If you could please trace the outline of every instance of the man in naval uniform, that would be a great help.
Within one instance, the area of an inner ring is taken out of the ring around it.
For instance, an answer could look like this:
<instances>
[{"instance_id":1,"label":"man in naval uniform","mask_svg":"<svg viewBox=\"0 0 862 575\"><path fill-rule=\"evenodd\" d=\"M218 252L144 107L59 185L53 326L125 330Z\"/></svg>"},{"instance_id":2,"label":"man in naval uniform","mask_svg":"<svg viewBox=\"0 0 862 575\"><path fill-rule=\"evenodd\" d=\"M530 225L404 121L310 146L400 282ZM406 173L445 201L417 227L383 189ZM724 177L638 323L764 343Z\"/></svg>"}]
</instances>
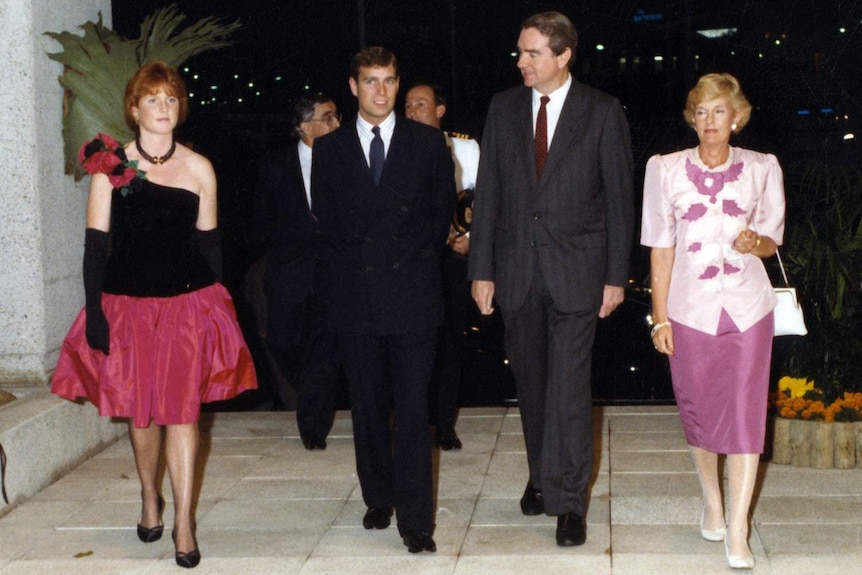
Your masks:
<instances>
[{"instance_id":1,"label":"man in naval uniform","mask_svg":"<svg viewBox=\"0 0 862 575\"><path fill-rule=\"evenodd\" d=\"M470 285L467 279L467 256L469 249L469 224L472 213L472 192L475 187L480 151L478 142L466 135L453 132L444 132L455 163L455 181L458 192L458 204L448 240L448 248L443 260L443 281L446 311L446 319L440 337L434 377L431 387L431 420L436 426L435 443L443 450L460 449L462 444L455 431L455 422L457 417L459 389L464 331L467 307L471 302ZM446 112L446 100L441 88L433 84L419 83L412 86L407 93L405 103L405 114L408 118L441 129L441 121Z\"/></svg>"}]
</instances>

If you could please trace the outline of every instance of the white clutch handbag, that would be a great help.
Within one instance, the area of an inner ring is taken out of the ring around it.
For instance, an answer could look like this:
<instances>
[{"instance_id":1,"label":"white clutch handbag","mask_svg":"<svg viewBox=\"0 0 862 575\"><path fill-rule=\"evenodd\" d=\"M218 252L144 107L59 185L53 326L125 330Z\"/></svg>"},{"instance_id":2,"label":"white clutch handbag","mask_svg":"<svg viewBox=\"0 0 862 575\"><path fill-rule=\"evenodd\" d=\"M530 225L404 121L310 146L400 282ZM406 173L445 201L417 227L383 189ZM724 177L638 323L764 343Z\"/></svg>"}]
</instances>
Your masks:
<instances>
[{"instance_id":1,"label":"white clutch handbag","mask_svg":"<svg viewBox=\"0 0 862 575\"><path fill-rule=\"evenodd\" d=\"M779 251L776 247L776 251L785 286L777 286L773 288L778 299L778 303L774 309L775 328L774 336L785 336L790 335L803 336L809 333L805 324L803 311L797 297L796 288L790 287Z\"/></svg>"}]
</instances>

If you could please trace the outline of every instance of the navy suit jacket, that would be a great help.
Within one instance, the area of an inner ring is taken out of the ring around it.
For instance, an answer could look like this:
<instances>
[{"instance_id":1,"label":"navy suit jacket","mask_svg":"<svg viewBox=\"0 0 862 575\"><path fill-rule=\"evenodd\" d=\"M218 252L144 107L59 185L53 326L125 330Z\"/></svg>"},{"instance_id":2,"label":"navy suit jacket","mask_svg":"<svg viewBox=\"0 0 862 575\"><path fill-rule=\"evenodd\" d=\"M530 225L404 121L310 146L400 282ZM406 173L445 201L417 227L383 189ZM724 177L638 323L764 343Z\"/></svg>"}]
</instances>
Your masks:
<instances>
[{"instance_id":1,"label":"navy suit jacket","mask_svg":"<svg viewBox=\"0 0 862 575\"><path fill-rule=\"evenodd\" d=\"M302 319L292 312L311 293L314 280L317 249L316 244L317 238L304 186L296 142L289 146L265 155L258 169L258 179L255 192L255 223L267 246L267 261L264 282L264 290L267 300L267 339L282 344L295 342L302 336Z\"/></svg>"},{"instance_id":2,"label":"navy suit jacket","mask_svg":"<svg viewBox=\"0 0 862 575\"><path fill-rule=\"evenodd\" d=\"M334 132L315 140L312 175L313 207L326 248L321 255L327 272L327 297L334 327L339 333L384 335L431 329L440 324L443 316L440 257L445 244L455 203L454 165L442 131L407 119L398 114L379 187L375 185L359 140L355 121L347 122Z\"/></svg>"},{"instance_id":3,"label":"navy suit jacket","mask_svg":"<svg viewBox=\"0 0 862 575\"><path fill-rule=\"evenodd\" d=\"M633 238L633 165L628 124L619 100L573 80L548 151L548 155L541 179L536 179L531 88L520 86L494 95L483 134L471 232L469 279L495 281L495 297L502 307L515 311L522 306L535 274L541 273L555 305L563 312L596 310L601 306L604 285L625 286L629 276L629 262Z\"/></svg>"}]
</instances>

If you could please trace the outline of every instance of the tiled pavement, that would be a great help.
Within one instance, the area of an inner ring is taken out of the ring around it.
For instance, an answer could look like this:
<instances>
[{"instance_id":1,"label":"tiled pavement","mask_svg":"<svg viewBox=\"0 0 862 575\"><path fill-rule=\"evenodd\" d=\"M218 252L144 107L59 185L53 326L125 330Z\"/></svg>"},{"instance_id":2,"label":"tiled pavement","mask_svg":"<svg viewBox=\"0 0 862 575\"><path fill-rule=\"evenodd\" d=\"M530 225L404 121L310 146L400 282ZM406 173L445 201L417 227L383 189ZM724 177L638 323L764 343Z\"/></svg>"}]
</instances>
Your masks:
<instances>
[{"instance_id":1,"label":"tiled pavement","mask_svg":"<svg viewBox=\"0 0 862 575\"><path fill-rule=\"evenodd\" d=\"M554 518L522 516L517 503L528 475L517 408L463 409L457 428L465 446L461 451L435 452L438 553L408 554L393 526L384 531L365 531L360 524L364 509L355 474L349 412L339 412L327 451L308 452L302 448L292 413L262 412L204 414L201 477L197 515L202 560L196 574L375 574L441 575L520 574L660 575L729 573L722 546L699 537L700 500L698 484L674 407L596 407L596 464L585 546L561 549L554 544ZM174 562L170 536L148 546L139 542L133 529L140 510L139 489L128 442L121 440L0 519L0 575L47 574L156 574L181 572ZM763 463L756 495L751 542L758 564L754 572L795 575L862 574L862 468L846 471L802 469ZM173 523L169 504L165 515L166 533ZM167 477L163 493L170 499Z\"/></svg>"}]
</instances>

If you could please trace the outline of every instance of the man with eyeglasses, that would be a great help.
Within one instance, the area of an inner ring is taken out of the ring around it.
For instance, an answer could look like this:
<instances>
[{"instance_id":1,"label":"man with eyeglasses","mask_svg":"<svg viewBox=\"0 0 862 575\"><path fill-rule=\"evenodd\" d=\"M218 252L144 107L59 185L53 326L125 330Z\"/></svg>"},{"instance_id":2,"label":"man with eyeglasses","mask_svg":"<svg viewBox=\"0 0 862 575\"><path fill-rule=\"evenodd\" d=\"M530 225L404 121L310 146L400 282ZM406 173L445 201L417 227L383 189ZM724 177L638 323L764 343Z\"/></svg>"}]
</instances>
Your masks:
<instances>
[{"instance_id":1,"label":"man with eyeglasses","mask_svg":"<svg viewBox=\"0 0 862 575\"><path fill-rule=\"evenodd\" d=\"M311 202L311 177L312 147L315 139L340 127L340 117L333 99L322 94L300 96L293 107L291 119L296 142L265 157L260 165L255 202L255 220L267 243L267 258L264 279L264 291L267 302L265 343L275 364L295 391L297 420L303 446L308 450L323 450L333 422L339 367L336 357L334 336L328 328L326 307L315 287L317 258L316 229ZM274 409L284 409L288 403L285 396L287 390L274 383L270 392Z\"/></svg>"}]
</instances>

